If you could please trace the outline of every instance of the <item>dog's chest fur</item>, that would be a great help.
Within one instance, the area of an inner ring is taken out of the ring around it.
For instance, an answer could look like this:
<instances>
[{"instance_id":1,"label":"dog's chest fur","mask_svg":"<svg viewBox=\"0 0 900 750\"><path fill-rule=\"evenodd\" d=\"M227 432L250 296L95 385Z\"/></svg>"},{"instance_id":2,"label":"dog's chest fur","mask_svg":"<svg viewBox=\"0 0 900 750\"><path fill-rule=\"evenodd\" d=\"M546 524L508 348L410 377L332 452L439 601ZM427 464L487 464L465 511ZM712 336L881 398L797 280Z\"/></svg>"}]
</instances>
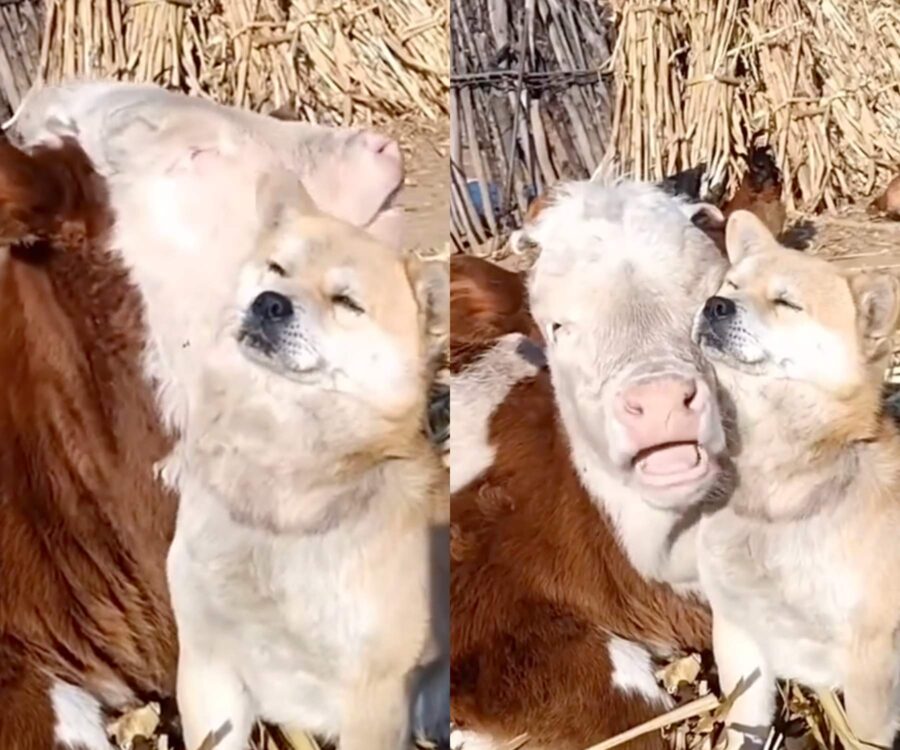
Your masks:
<instances>
[{"instance_id":1,"label":"dog's chest fur","mask_svg":"<svg viewBox=\"0 0 900 750\"><path fill-rule=\"evenodd\" d=\"M847 555L846 547L836 532L851 510L846 502L808 517L787 521L768 521L739 515L728 507L703 520L700 533L700 569L702 583L714 610L741 624L764 650L767 660L780 677L799 679L809 685L834 686L840 683L844 648L852 637L852 623L865 595L864 586Z\"/></svg>"},{"instance_id":2,"label":"dog's chest fur","mask_svg":"<svg viewBox=\"0 0 900 750\"><path fill-rule=\"evenodd\" d=\"M275 534L236 523L216 500L191 493L190 502L183 502L179 512L178 527L169 560L169 573L180 630L206 640L215 657L231 663L253 696L261 716L275 722L299 724L308 729L331 735L340 725L344 688L373 663L373 651L381 649L388 605L373 578L382 574L372 556L371 536L379 534L372 521L360 520L323 534L301 535ZM413 551L401 543L397 556L401 566L406 565L407 581L420 567L426 551Z\"/></svg>"}]
</instances>

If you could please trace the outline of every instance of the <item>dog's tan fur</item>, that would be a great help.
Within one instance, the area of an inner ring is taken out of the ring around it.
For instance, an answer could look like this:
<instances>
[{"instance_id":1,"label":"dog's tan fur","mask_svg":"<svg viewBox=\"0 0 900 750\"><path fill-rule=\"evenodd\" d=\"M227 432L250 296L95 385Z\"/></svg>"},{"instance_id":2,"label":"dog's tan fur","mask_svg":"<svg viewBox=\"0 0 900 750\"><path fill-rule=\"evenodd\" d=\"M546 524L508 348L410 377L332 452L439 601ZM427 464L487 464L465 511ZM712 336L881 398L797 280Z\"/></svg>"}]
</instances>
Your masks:
<instances>
[{"instance_id":1,"label":"dog's tan fur","mask_svg":"<svg viewBox=\"0 0 900 750\"><path fill-rule=\"evenodd\" d=\"M340 739L341 750L398 750L407 745L411 673L425 660L435 658L429 609L440 595L433 577L435 527L448 522L447 476L421 429L430 353L427 340L429 301L441 279L441 269L404 257L358 230L326 216L296 210L303 202L288 193L268 220L259 255L242 270L237 297L222 310L222 329L209 351L200 354L204 375L176 461L181 500L177 529L169 559L169 575L181 647L178 694L187 745L193 750L209 732L230 721L232 730L219 750L243 748L254 715ZM253 299L272 289L294 301L298 336L307 336L322 357L322 370L293 370L289 342L265 355L248 351L240 335ZM335 278L350 276L352 292L365 308L358 314L340 305Z\"/></svg>"},{"instance_id":2,"label":"dog's tan fur","mask_svg":"<svg viewBox=\"0 0 900 750\"><path fill-rule=\"evenodd\" d=\"M714 610L714 649L725 692L745 681L730 715L729 744L761 741L773 717L776 677L793 678L815 687L843 687L850 724L860 739L890 747L900 718L900 447L897 429L881 411L880 395L885 362L900 309L898 280L882 274L844 272L820 259L781 247L755 217L739 211L727 223L727 249L733 265L717 297L736 303L727 317L699 315L695 330L735 405L740 446L736 459L741 482L728 507L702 522L699 555L702 582Z\"/></svg>"}]
</instances>

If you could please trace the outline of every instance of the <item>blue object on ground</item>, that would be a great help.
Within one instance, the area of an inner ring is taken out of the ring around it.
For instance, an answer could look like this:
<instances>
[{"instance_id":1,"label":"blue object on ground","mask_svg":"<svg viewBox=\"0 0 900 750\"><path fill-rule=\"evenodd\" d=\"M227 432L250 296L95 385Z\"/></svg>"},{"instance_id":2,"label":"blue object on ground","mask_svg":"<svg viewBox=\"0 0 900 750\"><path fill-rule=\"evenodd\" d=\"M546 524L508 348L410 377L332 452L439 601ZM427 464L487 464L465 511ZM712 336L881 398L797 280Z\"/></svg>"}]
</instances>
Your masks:
<instances>
[{"instance_id":1,"label":"blue object on ground","mask_svg":"<svg viewBox=\"0 0 900 750\"><path fill-rule=\"evenodd\" d=\"M475 180L469 180L467 183L467 189L473 205L480 218L485 219L485 208L479 183ZM501 188L496 183L490 182L487 186L491 206L496 214L500 210L502 194ZM524 196L529 204L533 201L537 194L537 189L532 185L525 187Z\"/></svg>"}]
</instances>

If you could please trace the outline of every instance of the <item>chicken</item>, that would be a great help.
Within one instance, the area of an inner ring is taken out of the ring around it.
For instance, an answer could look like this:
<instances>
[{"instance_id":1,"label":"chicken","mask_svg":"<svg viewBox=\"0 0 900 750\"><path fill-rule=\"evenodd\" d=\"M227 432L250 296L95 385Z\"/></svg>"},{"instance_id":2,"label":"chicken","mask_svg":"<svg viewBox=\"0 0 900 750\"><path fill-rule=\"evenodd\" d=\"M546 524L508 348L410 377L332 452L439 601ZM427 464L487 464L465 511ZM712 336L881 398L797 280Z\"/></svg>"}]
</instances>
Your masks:
<instances>
[{"instance_id":1,"label":"chicken","mask_svg":"<svg viewBox=\"0 0 900 750\"><path fill-rule=\"evenodd\" d=\"M702 183L707 167L707 163L702 163L694 167L689 168L668 176L658 183L661 188L668 193L687 197L690 201L699 201Z\"/></svg>"},{"instance_id":2,"label":"chicken","mask_svg":"<svg viewBox=\"0 0 900 750\"><path fill-rule=\"evenodd\" d=\"M748 168L735 194L721 209L726 219L736 210L747 210L757 216L776 237L780 236L785 228L786 210L782 200L782 174L776 162L774 154L769 146L758 147L752 146L747 157Z\"/></svg>"},{"instance_id":3,"label":"chicken","mask_svg":"<svg viewBox=\"0 0 900 750\"><path fill-rule=\"evenodd\" d=\"M870 204L868 211L871 214L884 216L890 219L900 221L900 174L891 180L883 194Z\"/></svg>"}]
</instances>

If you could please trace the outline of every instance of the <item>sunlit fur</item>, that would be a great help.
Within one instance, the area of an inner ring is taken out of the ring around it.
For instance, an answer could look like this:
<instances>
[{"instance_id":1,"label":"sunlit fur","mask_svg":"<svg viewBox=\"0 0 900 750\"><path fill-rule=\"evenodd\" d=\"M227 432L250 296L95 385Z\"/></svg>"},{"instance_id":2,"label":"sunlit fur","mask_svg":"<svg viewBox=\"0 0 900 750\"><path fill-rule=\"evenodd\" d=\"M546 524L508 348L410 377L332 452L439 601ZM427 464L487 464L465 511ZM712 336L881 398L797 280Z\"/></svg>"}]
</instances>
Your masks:
<instances>
[{"instance_id":1,"label":"sunlit fur","mask_svg":"<svg viewBox=\"0 0 900 750\"><path fill-rule=\"evenodd\" d=\"M743 742L740 727L761 743L773 718L777 677L792 678L815 688L843 688L850 724L860 739L890 747L900 718L900 587L896 573L900 565L900 436L881 406L882 377L900 307L900 284L888 274L844 272L823 260L781 247L755 216L739 211L730 218L726 232L728 253L733 265L717 295L734 303L731 313L712 320L700 312L695 329L737 411L738 448L736 460L740 482L728 506L701 522L699 555L702 583L713 607L715 652L723 689L727 694L743 678L747 687L730 712L732 748Z\"/></svg>"}]
</instances>

